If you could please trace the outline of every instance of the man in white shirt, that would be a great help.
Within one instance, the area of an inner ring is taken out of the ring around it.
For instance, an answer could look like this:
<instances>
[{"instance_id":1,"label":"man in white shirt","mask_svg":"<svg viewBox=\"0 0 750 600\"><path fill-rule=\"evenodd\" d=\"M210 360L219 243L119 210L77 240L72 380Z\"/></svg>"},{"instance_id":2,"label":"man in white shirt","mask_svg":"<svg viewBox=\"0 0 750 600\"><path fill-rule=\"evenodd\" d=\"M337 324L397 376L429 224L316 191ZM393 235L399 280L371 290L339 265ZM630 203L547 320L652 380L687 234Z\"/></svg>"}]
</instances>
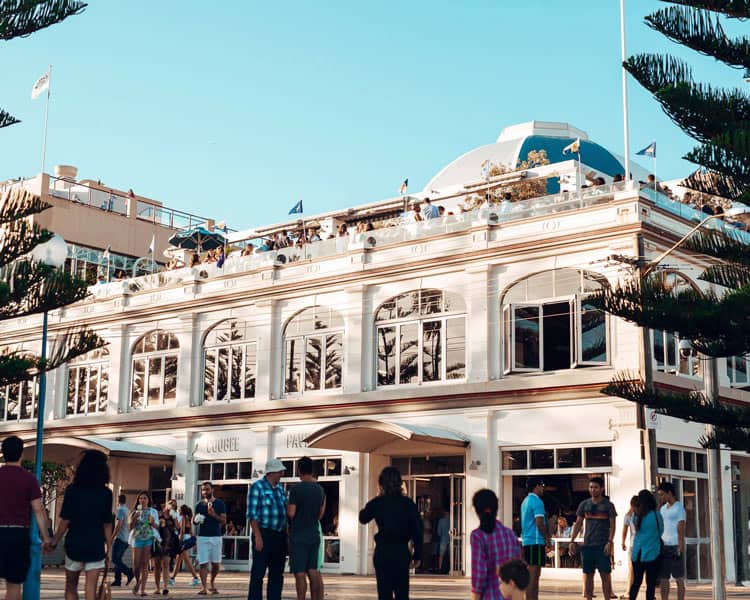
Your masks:
<instances>
[{"instance_id":1,"label":"man in white shirt","mask_svg":"<svg viewBox=\"0 0 750 600\"><path fill-rule=\"evenodd\" d=\"M662 504L660 510L664 525L664 529L662 537L663 545L659 577L660 581L661 600L669 600L670 575L676 580L678 600L685 600L684 565L686 513L681 502L676 499L674 483L663 481L658 486L657 493Z\"/></svg>"}]
</instances>

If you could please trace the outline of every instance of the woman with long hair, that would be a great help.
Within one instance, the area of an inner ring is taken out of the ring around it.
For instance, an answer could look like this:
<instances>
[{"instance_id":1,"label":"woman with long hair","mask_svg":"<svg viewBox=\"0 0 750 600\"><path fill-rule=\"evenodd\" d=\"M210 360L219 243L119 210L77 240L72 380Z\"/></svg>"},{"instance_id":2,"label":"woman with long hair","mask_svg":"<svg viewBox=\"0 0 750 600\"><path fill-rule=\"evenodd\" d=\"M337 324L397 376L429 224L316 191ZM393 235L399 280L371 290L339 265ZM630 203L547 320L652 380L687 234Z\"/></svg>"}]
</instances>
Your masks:
<instances>
[{"instance_id":1,"label":"woman with long hair","mask_svg":"<svg viewBox=\"0 0 750 600\"><path fill-rule=\"evenodd\" d=\"M97 592L97 581L100 574L111 559L112 548L111 543L113 532L112 493L108 486L110 479L106 455L98 450L86 450L83 455L75 471L72 483L66 488L61 511L59 527L51 543L54 548L66 532L65 545L65 600L78 600L78 584L81 572L85 572L85 600L94 600Z\"/></svg>"},{"instance_id":2,"label":"woman with long hair","mask_svg":"<svg viewBox=\"0 0 750 600\"><path fill-rule=\"evenodd\" d=\"M193 532L193 513L191 508L186 505L181 505L179 512L182 518L179 522L179 538L181 543L176 556L173 574L170 584L174 585L175 580L180 570L182 562L186 564L193 577L192 584L194 586L200 585L200 580L190 557L190 549L196 545L196 538Z\"/></svg>"},{"instance_id":3,"label":"woman with long hair","mask_svg":"<svg viewBox=\"0 0 750 600\"><path fill-rule=\"evenodd\" d=\"M664 528L662 517L657 509L655 497L649 490L644 489L639 492L632 522L635 532L632 544L631 556L633 571L633 578L629 593L630 600L636 600L645 572L646 580L646 600L654 600L657 580L660 566L661 538Z\"/></svg>"},{"instance_id":4,"label":"woman with long hair","mask_svg":"<svg viewBox=\"0 0 750 600\"><path fill-rule=\"evenodd\" d=\"M416 506L411 499L403 495L403 483L399 471L393 467L385 467L379 477L380 495L369 501L359 514L359 522L364 525L375 519L379 531L375 535L375 548L373 560L376 576L378 600L409 600L409 568L417 568L420 562L423 540L423 525ZM409 541L413 541L413 555L409 548Z\"/></svg>"},{"instance_id":5,"label":"woman with long hair","mask_svg":"<svg viewBox=\"0 0 750 600\"><path fill-rule=\"evenodd\" d=\"M510 560L522 558L521 548L517 537L511 529L506 527L497 519L499 503L496 495L492 490L482 489L475 493L472 501L474 509L479 520L479 527L471 533L470 540L472 563L472 600L484 600L499 597L500 582L498 578L499 568Z\"/></svg>"},{"instance_id":6,"label":"woman with long hair","mask_svg":"<svg viewBox=\"0 0 750 600\"><path fill-rule=\"evenodd\" d=\"M148 494L144 491L138 494L134 508L131 513L129 523L132 537L133 565L136 581L133 594L137 595L140 587L140 596L146 596L146 584L148 576L148 567L151 556L151 550L155 539L154 528L159 518L157 511L151 507L151 500Z\"/></svg>"}]
</instances>

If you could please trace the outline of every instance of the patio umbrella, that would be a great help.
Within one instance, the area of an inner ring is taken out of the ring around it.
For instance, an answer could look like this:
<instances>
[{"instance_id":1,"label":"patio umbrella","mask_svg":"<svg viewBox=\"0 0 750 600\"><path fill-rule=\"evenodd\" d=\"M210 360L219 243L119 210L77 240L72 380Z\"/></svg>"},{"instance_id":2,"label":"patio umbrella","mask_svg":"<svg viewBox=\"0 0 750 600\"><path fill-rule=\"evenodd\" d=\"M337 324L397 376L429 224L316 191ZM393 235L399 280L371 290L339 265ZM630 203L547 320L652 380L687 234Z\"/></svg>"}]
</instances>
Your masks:
<instances>
[{"instance_id":1,"label":"patio umbrella","mask_svg":"<svg viewBox=\"0 0 750 600\"><path fill-rule=\"evenodd\" d=\"M195 249L199 252L206 250L210 250L224 246L225 242L225 238L223 234L216 231L212 232L203 227L196 227L176 232L168 241L170 244L179 248L191 249Z\"/></svg>"}]
</instances>

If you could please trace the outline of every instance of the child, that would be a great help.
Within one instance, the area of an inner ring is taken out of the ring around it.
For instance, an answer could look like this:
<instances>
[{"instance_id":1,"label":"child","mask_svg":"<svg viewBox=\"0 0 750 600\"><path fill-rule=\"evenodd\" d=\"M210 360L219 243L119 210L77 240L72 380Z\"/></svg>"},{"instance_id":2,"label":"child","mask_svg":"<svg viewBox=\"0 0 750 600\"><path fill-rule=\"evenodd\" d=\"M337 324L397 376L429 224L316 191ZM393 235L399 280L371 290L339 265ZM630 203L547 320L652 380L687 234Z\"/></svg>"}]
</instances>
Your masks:
<instances>
[{"instance_id":1,"label":"child","mask_svg":"<svg viewBox=\"0 0 750 600\"><path fill-rule=\"evenodd\" d=\"M524 596L524 592L529 582L529 572L526 564L522 560L514 559L505 563L499 568L500 590L502 595L505 600L523 600Z\"/></svg>"}]
</instances>

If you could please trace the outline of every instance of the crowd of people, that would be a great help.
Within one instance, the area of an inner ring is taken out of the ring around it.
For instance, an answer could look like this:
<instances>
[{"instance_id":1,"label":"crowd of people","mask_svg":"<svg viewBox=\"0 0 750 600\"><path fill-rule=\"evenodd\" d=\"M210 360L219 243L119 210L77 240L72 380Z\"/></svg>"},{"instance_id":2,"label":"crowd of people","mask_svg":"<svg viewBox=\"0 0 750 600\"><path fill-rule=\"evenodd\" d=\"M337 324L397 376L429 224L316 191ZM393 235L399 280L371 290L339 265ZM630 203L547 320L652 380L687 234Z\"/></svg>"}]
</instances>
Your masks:
<instances>
[{"instance_id":1,"label":"crowd of people","mask_svg":"<svg viewBox=\"0 0 750 600\"><path fill-rule=\"evenodd\" d=\"M222 560L222 539L228 524L226 502L215 496L212 482L201 484L201 498L194 510L173 500L156 507L147 492L139 492L132 507L121 494L113 514L107 455L97 450L84 451L65 492L55 532L51 531L41 500L41 489L34 476L20 465L24 442L14 435L2 440L3 465L0 469L0 487L16 492L5 496L0 507L0 577L6 581L6 599L19 600L30 566L30 522L35 518L44 551L54 550L64 539L65 561L65 600L76 600L82 573L86 600L97 599L112 564L114 575L112 586L127 586L135 579L133 594L146 597L149 572L153 572L156 594L166 596L185 564L200 595L218 594L217 581ZM252 562L247 600L263 600L263 579L267 579L267 600L281 600L287 555L298 600L304 600L309 589L311 600L323 600L323 535L320 524L327 504L324 489L315 479L313 460L304 456L297 461L299 480L288 493L280 481L287 468L279 458L268 459L264 475L252 484L247 499L246 514L251 532ZM499 502L495 492L484 488L473 495L472 504L480 524L470 534L472 600L538 599L540 574L553 547L543 498L545 481L532 477L527 480L527 494L520 508L521 537L498 520ZM671 577L676 581L678 600L684 600L685 509L677 498L672 482L660 482L656 496L646 489L633 496L623 523L621 542L630 562L629 600L635 600L646 577L646 600L655 600L655 587L660 586L662 600L668 600ZM410 569L419 569L423 540L423 521L414 502L405 494L401 473L390 465L379 474L380 493L363 507L358 516L361 525L376 524L374 563L378 600L408 600ZM567 553L580 555L585 599L594 598L594 574L599 572L604 600L614 598L611 578L617 511L605 493L603 478L594 475L588 482L589 497L578 504ZM132 550L132 570L122 559L129 546ZM191 551L195 547L198 571L192 566ZM555 528L566 534L567 520ZM576 539L584 531L580 549Z\"/></svg>"}]
</instances>

